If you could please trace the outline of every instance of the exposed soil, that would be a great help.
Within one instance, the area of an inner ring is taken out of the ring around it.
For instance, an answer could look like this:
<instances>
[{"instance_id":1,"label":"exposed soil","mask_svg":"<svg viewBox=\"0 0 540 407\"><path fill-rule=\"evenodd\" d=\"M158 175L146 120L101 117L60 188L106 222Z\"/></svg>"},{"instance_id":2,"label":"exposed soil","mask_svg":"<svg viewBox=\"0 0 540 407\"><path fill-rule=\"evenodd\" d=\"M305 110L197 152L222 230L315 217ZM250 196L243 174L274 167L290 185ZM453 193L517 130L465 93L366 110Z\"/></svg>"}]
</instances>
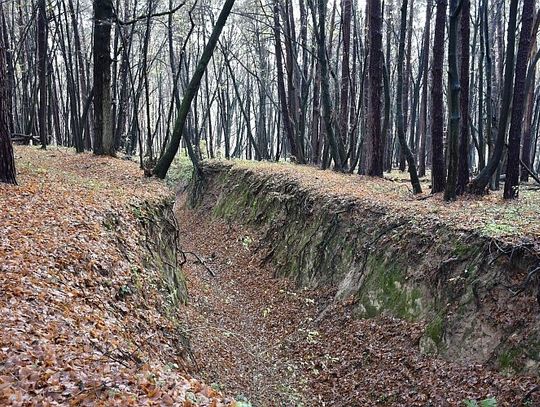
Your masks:
<instances>
[{"instance_id":1,"label":"exposed soil","mask_svg":"<svg viewBox=\"0 0 540 407\"><path fill-rule=\"evenodd\" d=\"M245 396L256 406L322 405L326 406L405 405L462 405L466 399L482 400L494 396L500 405L539 405L538 380L532 377L509 377L480 365L463 366L437 358L422 355L419 350L419 341L424 328L423 323L410 323L384 316L373 319L355 319L352 315L353 303L332 303L333 291L297 289L290 281L276 277L273 269L261 261L265 254L258 240L257 231L210 218L208 207L189 211L180 200L177 211L180 229L180 239L183 250L197 254L204 264L189 255L185 268L190 302L185 308L185 318L191 329L191 343L196 361L193 369L208 382L221 386L226 393Z\"/></svg>"}]
</instances>

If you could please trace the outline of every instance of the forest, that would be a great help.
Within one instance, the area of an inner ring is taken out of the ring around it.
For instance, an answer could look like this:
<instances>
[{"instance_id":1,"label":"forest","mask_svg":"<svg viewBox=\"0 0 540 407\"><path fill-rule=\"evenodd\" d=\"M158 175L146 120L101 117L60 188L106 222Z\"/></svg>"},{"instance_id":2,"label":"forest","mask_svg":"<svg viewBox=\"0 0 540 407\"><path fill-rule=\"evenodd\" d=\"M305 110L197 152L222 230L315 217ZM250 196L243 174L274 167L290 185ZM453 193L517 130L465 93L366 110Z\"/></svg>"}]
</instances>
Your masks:
<instances>
[{"instance_id":1,"label":"forest","mask_svg":"<svg viewBox=\"0 0 540 407\"><path fill-rule=\"evenodd\" d=\"M414 192L422 192L417 178L431 172L431 193L443 192L448 201L465 192L480 194L503 187L505 199L517 198L520 182L538 181L539 91L536 83L538 16L535 1L418 1L300 1L246 2L215 4L209 1L184 2L76 1L40 2L9 1L2 5L3 151L2 180L13 180L13 164L9 162L9 138L18 143L75 147L77 152L91 150L96 154L135 156L148 174L164 178L178 150L187 151L196 169L204 158L288 161L379 177L393 169L409 172Z\"/></svg>"},{"instance_id":2,"label":"forest","mask_svg":"<svg viewBox=\"0 0 540 407\"><path fill-rule=\"evenodd\" d=\"M537 319L540 300L540 2L531 0L1 0L0 15L0 405L364 406L409 405L540 406L540 330Z\"/></svg>"}]
</instances>

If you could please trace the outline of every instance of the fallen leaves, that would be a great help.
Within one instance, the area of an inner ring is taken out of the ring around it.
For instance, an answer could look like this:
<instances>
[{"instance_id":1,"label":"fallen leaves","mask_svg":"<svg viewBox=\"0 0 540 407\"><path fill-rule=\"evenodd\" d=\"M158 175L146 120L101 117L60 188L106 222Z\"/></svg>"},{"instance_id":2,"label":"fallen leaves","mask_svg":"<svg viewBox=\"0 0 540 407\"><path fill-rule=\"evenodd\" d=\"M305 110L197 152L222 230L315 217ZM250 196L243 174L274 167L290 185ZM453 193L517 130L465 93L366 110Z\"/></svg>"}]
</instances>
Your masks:
<instances>
[{"instance_id":1,"label":"fallen leaves","mask_svg":"<svg viewBox=\"0 0 540 407\"><path fill-rule=\"evenodd\" d=\"M178 205L181 244L184 250L196 251L216 272L212 278L198 262L188 262L185 268L190 296L183 318L191 324L193 350L206 381L219 383L230 394L243 394L256 405L357 406L459 406L467 399L480 400L495 396L500 406L518 406L537 382L537 378L522 376L511 377L478 364L465 365L421 354L418 342L425 331L426 325L383 316L372 319L357 319L354 315L354 302L333 303L334 291L327 289L312 290L300 289L287 279L275 277L275 270L264 262L264 250L259 250L261 230L245 227L208 217L208 208L193 210ZM534 394L529 405L538 405L540 395ZM248 249L244 244L245 235L252 239Z\"/></svg>"},{"instance_id":2,"label":"fallen leaves","mask_svg":"<svg viewBox=\"0 0 540 407\"><path fill-rule=\"evenodd\" d=\"M16 151L19 186L0 185L0 322L0 405L182 405L189 395L193 395L195 405L225 405L233 402L185 374L186 365L178 336L178 324L164 315L164 300L157 283L160 277L155 270L143 270L139 226L131 208L146 201L157 201L171 193L161 182L143 178L136 164L117 159L98 157L88 154L77 155L65 149L40 151L32 147L18 147ZM137 288L134 283L134 270L138 270Z\"/></svg>"}]
</instances>

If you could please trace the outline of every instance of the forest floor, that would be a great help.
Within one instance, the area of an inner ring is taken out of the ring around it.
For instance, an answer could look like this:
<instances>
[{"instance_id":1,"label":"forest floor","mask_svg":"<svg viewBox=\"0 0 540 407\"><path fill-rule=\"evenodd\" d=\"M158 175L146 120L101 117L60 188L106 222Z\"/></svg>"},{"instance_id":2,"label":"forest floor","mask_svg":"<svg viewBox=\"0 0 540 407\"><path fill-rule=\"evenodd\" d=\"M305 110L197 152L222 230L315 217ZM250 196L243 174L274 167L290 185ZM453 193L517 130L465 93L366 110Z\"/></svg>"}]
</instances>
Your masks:
<instances>
[{"instance_id":1,"label":"forest floor","mask_svg":"<svg viewBox=\"0 0 540 407\"><path fill-rule=\"evenodd\" d=\"M133 208L144 201L157 201L172 194L161 181L144 179L136 163L86 154L78 155L66 149L39 150L35 147L18 147L15 151L19 186L0 184L0 405L183 405L217 405L231 404L215 390L182 373L186 371L179 324L166 315L164 298L158 287L159 274L142 272L140 240L141 233Z\"/></svg>"},{"instance_id":2,"label":"forest floor","mask_svg":"<svg viewBox=\"0 0 540 407\"><path fill-rule=\"evenodd\" d=\"M185 324L190 326L192 347L197 363L197 370L207 382L212 382L239 399L243 395L256 406L366 406L370 405L443 406L463 405L466 400L483 400L495 397L499 406L540 405L538 394L528 392L537 390L538 379L531 377L513 377L493 371L482 365L464 366L437 358L422 355L419 351L419 341L425 327L420 323L412 323L386 317L364 320L352 318L353 304L331 304L334 292L328 291L298 289L288 280L276 277L270 266L263 265L257 231L208 217L208 210L191 210L178 204L181 248L196 253L202 261L189 262L184 268L188 284L189 299L185 315Z\"/></svg>"},{"instance_id":3,"label":"forest floor","mask_svg":"<svg viewBox=\"0 0 540 407\"><path fill-rule=\"evenodd\" d=\"M91 154L77 155L65 149L38 150L34 147L16 148L19 186L0 185L0 405L211 405L241 405L242 395L255 406L463 405L464 400L495 397L500 405L538 405L537 378L508 376L478 365L464 366L419 354L418 343L424 327L419 323L410 323L386 317L364 320L353 319L351 304L331 304L334 292L322 290L299 290L286 280L276 277L269 266L261 266L258 232L212 218L203 210L187 210L178 204L181 248L196 254L204 263L190 257L184 268L188 285L189 303L169 314L154 273L141 273L140 229L133 208L144 201L160 200L172 193L162 182L144 178L135 163L118 159L95 157ZM442 218L454 211L437 197L416 200L401 181L371 181L295 166L294 171L315 187L336 195L350 191L373 201L379 196L411 202L404 210L411 210L427 201L435 202ZM501 200L494 194L479 200L458 202L455 216L468 222L471 206L480 205L475 213L489 225L488 214L496 212ZM530 216L516 204L506 204L500 219L509 223L514 216ZM188 363L182 339L187 330L195 360ZM260 164L259 169L279 176L279 165ZM236 403L221 394L235 395ZM527 195L519 201L528 205Z\"/></svg>"}]
</instances>

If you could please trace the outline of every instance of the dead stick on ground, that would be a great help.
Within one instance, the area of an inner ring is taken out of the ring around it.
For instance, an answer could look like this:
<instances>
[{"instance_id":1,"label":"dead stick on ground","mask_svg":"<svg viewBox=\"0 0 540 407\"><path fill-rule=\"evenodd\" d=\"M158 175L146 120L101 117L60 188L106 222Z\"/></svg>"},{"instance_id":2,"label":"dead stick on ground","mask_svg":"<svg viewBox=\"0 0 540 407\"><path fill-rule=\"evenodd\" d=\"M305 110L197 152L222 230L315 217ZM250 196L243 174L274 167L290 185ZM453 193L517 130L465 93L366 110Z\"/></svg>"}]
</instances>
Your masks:
<instances>
[{"instance_id":1,"label":"dead stick on ground","mask_svg":"<svg viewBox=\"0 0 540 407\"><path fill-rule=\"evenodd\" d=\"M195 257L197 261L201 263L212 277L216 277L216 275L215 273L196 253L188 251L183 251L181 252L185 255L184 256L189 254Z\"/></svg>"}]
</instances>

